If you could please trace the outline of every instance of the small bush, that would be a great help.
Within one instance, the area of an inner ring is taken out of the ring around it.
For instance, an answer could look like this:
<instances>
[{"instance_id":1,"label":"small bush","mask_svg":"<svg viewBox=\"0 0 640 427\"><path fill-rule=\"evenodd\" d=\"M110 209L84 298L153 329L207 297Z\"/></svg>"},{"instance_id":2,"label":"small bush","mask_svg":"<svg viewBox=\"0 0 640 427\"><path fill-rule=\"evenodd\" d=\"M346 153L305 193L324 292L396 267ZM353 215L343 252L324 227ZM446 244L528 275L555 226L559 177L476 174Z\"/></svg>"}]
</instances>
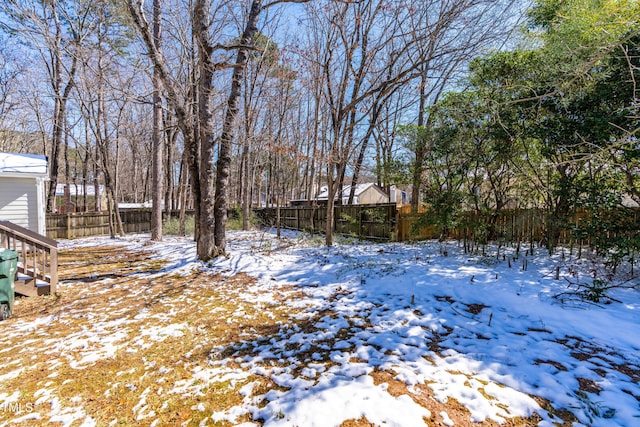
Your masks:
<instances>
[{"instance_id":1,"label":"small bush","mask_svg":"<svg viewBox=\"0 0 640 427\"><path fill-rule=\"evenodd\" d=\"M168 218L163 223L163 233L167 235L179 235L179 218ZM195 232L195 220L193 216L187 216L185 219L185 235L189 236L193 236Z\"/></svg>"},{"instance_id":2,"label":"small bush","mask_svg":"<svg viewBox=\"0 0 640 427\"><path fill-rule=\"evenodd\" d=\"M599 303L602 298L607 296L606 293L610 288L609 283L605 280L598 279L594 279L591 285L584 285L584 296L587 300L592 302Z\"/></svg>"},{"instance_id":3,"label":"small bush","mask_svg":"<svg viewBox=\"0 0 640 427\"><path fill-rule=\"evenodd\" d=\"M234 210L235 214L230 214L227 221L227 227L226 225L227 230L243 230L243 218L241 210ZM249 229L256 228L260 223L259 218L252 212L249 217Z\"/></svg>"},{"instance_id":4,"label":"small bush","mask_svg":"<svg viewBox=\"0 0 640 427\"><path fill-rule=\"evenodd\" d=\"M325 236L320 234L314 234L307 232L303 232L298 235L298 242L307 246L314 247L320 247L325 245L326 241Z\"/></svg>"},{"instance_id":5,"label":"small bush","mask_svg":"<svg viewBox=\"0 0 640 427\"><path fill-rule=\"evenodd\" d=\"M617 302L621 303L622 302L610 296L609 291L614 288L625 288L624 284L613 284L606 280L594 278L591 283L578 282L574 283L570 283L570 289L553 296L553 297L563 303L570 302L586 302L595 304Z\"/></svg>"}]
</instances>

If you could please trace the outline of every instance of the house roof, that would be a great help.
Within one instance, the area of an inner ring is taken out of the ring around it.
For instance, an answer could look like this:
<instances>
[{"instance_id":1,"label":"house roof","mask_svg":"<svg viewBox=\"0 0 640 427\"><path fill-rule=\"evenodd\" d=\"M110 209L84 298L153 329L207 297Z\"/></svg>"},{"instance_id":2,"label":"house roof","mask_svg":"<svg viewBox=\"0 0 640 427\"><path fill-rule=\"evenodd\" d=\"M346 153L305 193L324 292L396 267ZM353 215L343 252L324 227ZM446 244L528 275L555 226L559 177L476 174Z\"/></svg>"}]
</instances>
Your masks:
<instances>
[{"instance_id":1,"label":"house roof","mask_svg":"<svg viewBox=\"0 0 640 427\"><path fill-rule=\"evenodd\" d=\"M69 184L69 192L71 196L84 196L84 188L82 185L74 184ZM91 183L86 186L86 196L95 196L95 187L93 183ZM64 191L66 184L62 183L58 183L56 187L56 195L64 195ZM100 184L99 189L99 193L104 193L104 186Z\"/></svg>"},{"instance_id":2,"label":"house roof","mask_svg":"<svg viewBox=\"0 0 640 427\"><path fill-rule=\"evenodd\" d=\"M118 204L118 208L121 209L133 209L152 208L153 204L152 200L150 200L140 203L123 203L119 202ZM164 201L161 201L161 209L163 210L165 209L165 205Z\"/></svg>"},{"instance_id":3,"label":"house roof","mask_svg":"<svg viewBox=\"0 0 640 427\"><path fill-rule=\"evenodd\" d=\"M357 184L355 190L355 196L357 197L365 191L371 187L377 185L373 183L364 183L362 184ZM324 187L315 199L322 200L328 200L328 189ZM348 198L352 185L345 185L342 189L342 198Z\"/></svg>"},{"instance_id":4,"label":"house roof","mask_svg":"<svg viewBox=\"0 0 640 427\"><path fill-rule=\"evenodd\" d=\"M48 174L47 160L46 156L40 155L16 153L0 153L0 174L18 176L22 175L27 176L46 177Z\"/></svg>"},{"instance_id":5,"label":"house roof","mask_svg":"<svg viewBox=\"0 0 640 427\"><path fill-rule=\"evenodd\" d=\"M146 208L150 208L153 206L152 201L144 201L146 202L138 203L129 203L119 202L118 204L118 208L121 209L133 209Z\"/></svg>"}]
</instances>

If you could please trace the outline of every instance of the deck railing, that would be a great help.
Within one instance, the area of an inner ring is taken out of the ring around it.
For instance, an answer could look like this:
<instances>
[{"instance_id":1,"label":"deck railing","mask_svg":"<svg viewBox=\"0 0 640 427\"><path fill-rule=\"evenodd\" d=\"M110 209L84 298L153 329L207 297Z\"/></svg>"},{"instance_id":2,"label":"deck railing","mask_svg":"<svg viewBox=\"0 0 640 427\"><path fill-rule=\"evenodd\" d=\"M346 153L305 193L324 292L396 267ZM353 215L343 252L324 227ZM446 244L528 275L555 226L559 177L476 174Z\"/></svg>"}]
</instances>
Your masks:
<instances>
[{"instance_id":1,"label":"deck railing","mask_svg":"<svg viewBox=\"0 0 640 427\"><path fill-rule=\"evenodd\" d=\"M31 296L55 294L58 280L58 264L57 245L56 241L8 221L0 221L0 247L16 250L19 254L18 265L18 273L15 283L15 292L22 295Z\"/></svg>"}]
</instances>

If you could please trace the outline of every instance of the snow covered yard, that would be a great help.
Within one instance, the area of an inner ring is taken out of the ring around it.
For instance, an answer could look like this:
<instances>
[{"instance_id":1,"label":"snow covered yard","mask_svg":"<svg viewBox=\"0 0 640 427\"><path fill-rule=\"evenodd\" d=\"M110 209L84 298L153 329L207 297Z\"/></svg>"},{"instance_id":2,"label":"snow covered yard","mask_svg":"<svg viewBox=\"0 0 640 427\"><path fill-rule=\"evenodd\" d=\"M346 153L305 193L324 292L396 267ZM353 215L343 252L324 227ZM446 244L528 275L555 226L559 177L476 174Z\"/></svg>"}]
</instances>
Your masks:
<instances>
[{"instance_id":1,"label":"snow covered yard","mask_svg":"<svg viewBox=\"0 0 640 427\"><path fill-rule=\"evenodd\" d=\"M311 237L290 233L278 240L271 232L231 232L230 257L205 265L196 260L194 246L189 239L168 238L162 243L149 243L146 235L117 240L87 239L63 243L60 296L17 301L14 318L0 324L0 422L4 425L97 425L388 426L541 425L634 426L640 424L640 292L632 289L613 290L611 296L620 301L598 306L574 301L562 305L554 295L567 291L568 282L588 281L595 263L558 254L551 258L540 249L533 255L507 250L509 257L495 256L497 248L488 248L487 255L465 255L455 242L447 243L337 245L327 250Z\"/></svg>"}]
</instances>

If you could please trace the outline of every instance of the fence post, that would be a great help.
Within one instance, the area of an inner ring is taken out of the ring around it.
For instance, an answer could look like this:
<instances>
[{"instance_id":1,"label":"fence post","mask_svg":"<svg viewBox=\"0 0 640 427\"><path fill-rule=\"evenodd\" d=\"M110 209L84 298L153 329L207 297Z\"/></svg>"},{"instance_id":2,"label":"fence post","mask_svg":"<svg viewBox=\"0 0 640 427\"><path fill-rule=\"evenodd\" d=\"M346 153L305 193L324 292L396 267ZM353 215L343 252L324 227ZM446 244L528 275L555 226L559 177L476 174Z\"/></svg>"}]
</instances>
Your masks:
<instances>
[{"instance_id":1,"label":"fence post","mask_svg":"<svg viewBox=\"0 0 640 427\"><path fill-rule=\"evenodd\" d=\"M72 229L71 222L71 213L67 212L67 213L65 217L66 234L65 232L66 238L68 240L72 238L71 235L71 227Z\"/></svg>"},{"instance_id":2,"label":"fence post","mask_svg":"<svg viewBox=\"0 0 640 427\"><path fill-rule=\"evenodd\" d=\"M396 204L395 211L395 222L392 233L391 240L394 241L400 241L399 238L399 230L400 214L400 210L399 210L397 205Z\"/></svg>"}]
</instances>

